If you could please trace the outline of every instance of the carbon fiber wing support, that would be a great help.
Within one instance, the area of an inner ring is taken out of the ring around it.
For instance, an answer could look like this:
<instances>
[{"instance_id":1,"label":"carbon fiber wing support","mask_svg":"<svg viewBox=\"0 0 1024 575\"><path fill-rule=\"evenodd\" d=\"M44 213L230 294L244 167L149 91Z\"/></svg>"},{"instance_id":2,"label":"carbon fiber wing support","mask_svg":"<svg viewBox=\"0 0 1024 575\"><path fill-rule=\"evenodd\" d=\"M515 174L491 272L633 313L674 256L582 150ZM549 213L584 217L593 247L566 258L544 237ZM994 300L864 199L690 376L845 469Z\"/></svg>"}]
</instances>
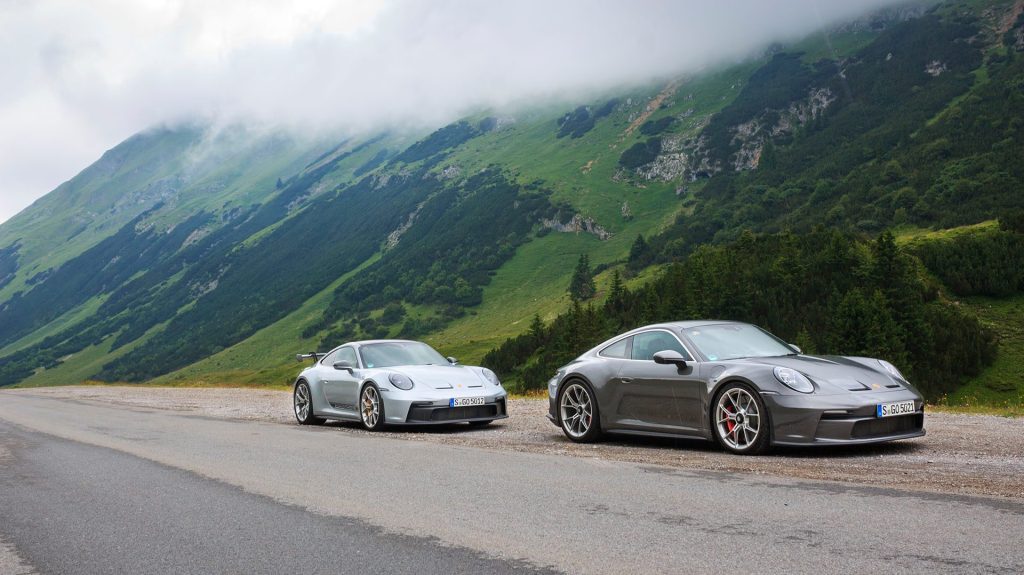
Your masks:
<instances>
[{"instance_id":1,"label":"carbon fiber wing support","mask_svg":"<svg viewBox=\"0 0 1024 575\"><path fill-rule=\"evenodd\" d=\"M296 354L296 361L301 362L311 358L315 364L321 358L325 356L325 353L311 352L310 353Z\"/></svg>"}]
</instances>

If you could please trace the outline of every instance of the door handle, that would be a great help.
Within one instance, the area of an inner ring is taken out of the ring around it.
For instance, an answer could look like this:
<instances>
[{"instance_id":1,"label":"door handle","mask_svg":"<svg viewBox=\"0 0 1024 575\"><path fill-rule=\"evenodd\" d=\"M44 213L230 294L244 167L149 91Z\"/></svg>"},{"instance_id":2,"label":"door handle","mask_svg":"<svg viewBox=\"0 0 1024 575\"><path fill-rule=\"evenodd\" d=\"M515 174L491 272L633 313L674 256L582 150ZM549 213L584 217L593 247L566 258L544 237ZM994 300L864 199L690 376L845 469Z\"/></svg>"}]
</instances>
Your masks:
<instances>
[{"instance_id":1,"label":"door handle","mask_svg":"<svg viewBox=\"0 0 1024 575\"><path fill-rule=\"evenodd\" d=\"M633 380L634 379L630 377L626 377L624 378L620 378L620 381L623 383L631 383Z\"/></svg>"}]
</instances>

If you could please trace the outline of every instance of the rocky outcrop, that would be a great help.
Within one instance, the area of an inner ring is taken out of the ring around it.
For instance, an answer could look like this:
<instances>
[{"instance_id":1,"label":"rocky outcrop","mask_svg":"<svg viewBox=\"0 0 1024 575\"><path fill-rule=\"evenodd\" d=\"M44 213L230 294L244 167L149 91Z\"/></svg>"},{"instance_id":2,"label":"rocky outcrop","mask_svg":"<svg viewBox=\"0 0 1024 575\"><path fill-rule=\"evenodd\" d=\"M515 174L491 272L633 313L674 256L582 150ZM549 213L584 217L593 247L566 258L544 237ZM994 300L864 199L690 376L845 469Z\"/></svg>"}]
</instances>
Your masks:
<instances>
[{"instance_id":1,"label":"rocky outcrop","mask_svg":"<svg viewBox=\"0 0 1024 575\"><path fill-rule=\"evenodd\" d=\"M758 167L765 144L772 138L790 134L818 117L837 99L829 88L813 88L805 99L791 103L787 109L779 111L773 124L767 126L764 122L765 114L734 127L731 144L736 150L731 157L731 166L734 171L752 170ZM704 169L715 169L711 165Z\"/></svg>"},{"instance_id":2,"label":"rocky outcrop","mask_svg":"<svg viewBox=\"0 0 1024 575\"><path fill-rule=\"evenodd\" d=\"M291 212L312 199L324 193L329 189L326 183L320 181L309 188L307 192L294 198L294 199L286 205L286 211Z\"/></svg>"},{"instance_id":3,"label":"rocky outcrop","mask_svg":"<svg viewBox=\"0 0 1024 575\"><path fill-rule=\"evenodd\" d=\"M183 242L181 247L184 248L194 244L198 242L209 235L212 231L208 228L200 228L193 231Z\"/></svg>"},{"instance_id":4,"label":"rocky outcrop","mask_svg":"<svg viewBox=\"0 0 1024 575\"><path fill-rule=\"evenodd\" d=\"M388 235L385 244L385 249L390 250L398 245L402 235L411 228L416 219L426 202L423 202L418 205L414 211L410 213L402 224Z\"/></svg>"},{"instance_id":5,"label":"rocky outcrop","mask_svg":"<svg viewBox=\"0 0 1024 575\"><path fill-rule=\"evenodd\" d=\"M111 208L111 213L115 214L125 210L136 211L138 206L152 206L158 203L173 203L179 196L180 190L185 182L181 177L168 177L152 182L142 189L133 191L118 199Z\"/></svg>"},{"instance_id":6,"label":"rocky outcrop","mask_svg":"<svg viewBox=\"0 0 1024 575\"><path fill-rule=\"evenodd\" d=\"M576 212L568 222L563 223L559 221L559 218L545 219L541 222L542 227L555 231L565 233L587 233L595 236L602 241L610 239L613 235L601 226L591 217L586 217Z\"/></svg>"},{"instance_id":7,"label":"rocky outcrop","mask_svg":"<svg viewBox=\"0 0 1024 575\"><path fill-rule=\"evenodd\" d=\"M644 180L669 181L678 179L682 177L687 173L690 166L690 157L684 152L673 152L671 153L662 153L652 162L637 169L637 175Z\"/></svg>"},{"instance_id":8,"label":"rocky outcrop","mask_svg":"<svg viewBox=\"0 0 1024 575\"><path fill-rule=\"evenodd\" d=\"M925 70L926 73L934 77L940 76L944 72L948 70L946 64L938 60L933 60L926 65Z\"/></svg>"},{"instance_id":9,"label":"rocky outcrop","mask_svg":"<svg viewBox=\"0 0 1024 575\"><path fill-rule=\"evenodd\" d=\"M189 288L190 296L194 299L198 299L217 289L220 280L230 268L230 266L226 266L219 269L216 277L208 281L201 283L196 282L189 284Z\"/></svg>"},{"instance_id":10,"label":"rocky outcrop","mask_svg":"<svg viewBox=\"0 0 1024 575\"><path fill-rule=\"evenodd\" d=\"M457 165L452 164L443 168L439 175L439 179L444 180L448 180L458 178L462 173L461 168Z\"/></svg>"}]
</instances>

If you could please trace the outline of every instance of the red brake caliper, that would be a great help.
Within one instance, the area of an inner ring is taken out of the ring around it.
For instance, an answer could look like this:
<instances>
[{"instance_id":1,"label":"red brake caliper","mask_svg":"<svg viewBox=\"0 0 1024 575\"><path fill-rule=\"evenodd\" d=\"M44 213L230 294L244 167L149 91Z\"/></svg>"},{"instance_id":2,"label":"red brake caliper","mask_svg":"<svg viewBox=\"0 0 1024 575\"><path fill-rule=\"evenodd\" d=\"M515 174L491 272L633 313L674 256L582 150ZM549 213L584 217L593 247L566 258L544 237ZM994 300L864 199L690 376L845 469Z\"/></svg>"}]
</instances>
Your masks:
<instances>
[{"instance_id":1,"label":"red brake caliper","mask_svg":"<svg viewBox=\"0 0 1024 575\"><path fill-rule=\"evenodd\" d=\"M727 430L727 436L732 433L735 427L735 423L731 420L726 420ZM722 406L722 408L727 414L732 415L733 412L729 411L726 406Z\"/></svg>"}]
</instances>

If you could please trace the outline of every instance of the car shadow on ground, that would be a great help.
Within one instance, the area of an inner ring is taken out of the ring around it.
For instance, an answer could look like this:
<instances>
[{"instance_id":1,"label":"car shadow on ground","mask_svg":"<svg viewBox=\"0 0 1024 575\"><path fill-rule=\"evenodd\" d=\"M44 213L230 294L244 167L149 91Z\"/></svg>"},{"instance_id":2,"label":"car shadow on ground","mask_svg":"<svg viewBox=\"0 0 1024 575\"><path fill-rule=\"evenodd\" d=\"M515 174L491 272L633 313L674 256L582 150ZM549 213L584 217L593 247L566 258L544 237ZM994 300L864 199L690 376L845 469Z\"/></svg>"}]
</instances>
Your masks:
<instances>
[{"instance_id":1,"label":"car shadow on ground","mask_svg":"<svg viewBox=\"0 0 1024 575\"><path fill-rule=\"evenodd\" d=\"M919 441L903 440L883 443L854 445L836 445L799 447L791 446L774 446L766 453L759 456L744 456L747 457L767 457L801 459L832 458L859 458L876 457L885 455L910 454L922 448L923 444ZM603 441L592 445L607 445L621 448L663 450L668 449L702 453L729 453L712 441L697 439L615 435L608 435ZM565 444L574 444L570 440L560 433L556 441Z\"/></svg>"},{"instance_id":2,"label":"car shadow on ground","mask_svg":"<svg viewBox=\"0 0 1024 575\"><path fill-rule=\"evenodd\" d=\"M361 431L365 433L393 433L397 434L408 433L417 433L443 435L470 433L484 433L490 430L499 430L502 425L500 420L485 426L474 426L467 423L453 423L426 425L412 425L390 426L385 428L379 432L370 432L364 429L361 423L352 421L332 421L325 422L324 427L345 429L352 431Z\"/></svg>"}]
</instances>

